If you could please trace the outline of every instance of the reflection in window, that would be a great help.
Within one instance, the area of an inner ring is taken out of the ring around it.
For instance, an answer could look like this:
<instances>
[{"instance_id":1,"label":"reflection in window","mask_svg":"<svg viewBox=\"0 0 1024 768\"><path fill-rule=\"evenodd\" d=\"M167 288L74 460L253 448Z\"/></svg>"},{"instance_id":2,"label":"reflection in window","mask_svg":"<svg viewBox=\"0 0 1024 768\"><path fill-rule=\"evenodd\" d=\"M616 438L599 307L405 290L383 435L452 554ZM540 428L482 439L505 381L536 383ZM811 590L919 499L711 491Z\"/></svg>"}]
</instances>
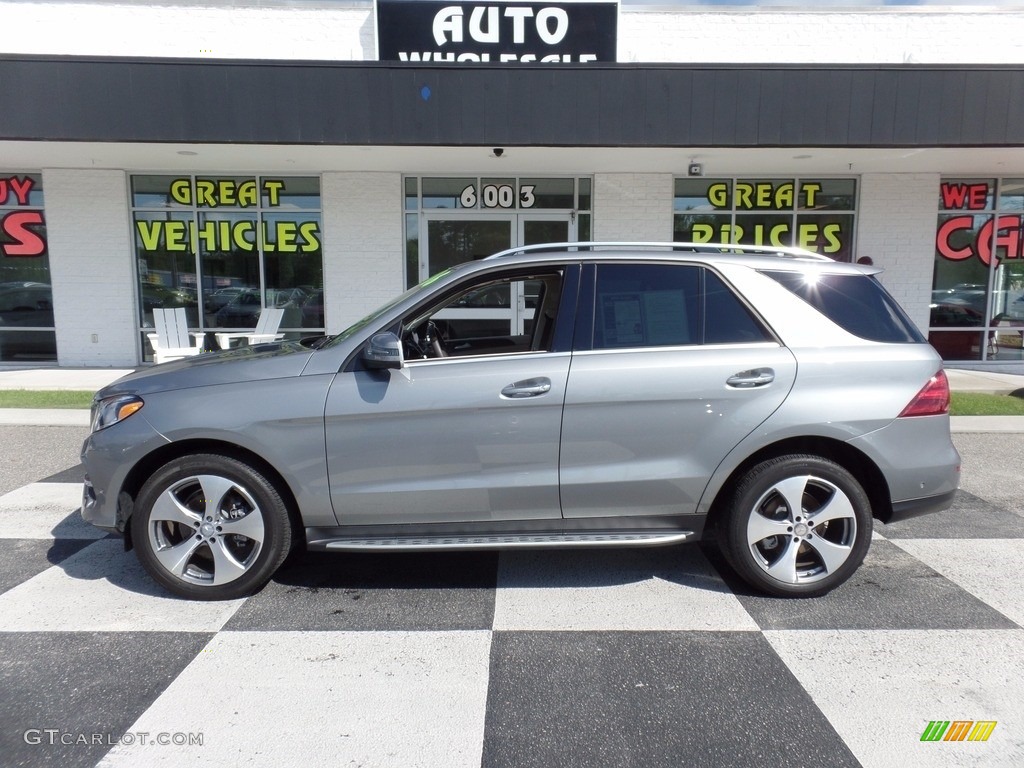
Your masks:
<instances>
[{"instance_id":1,"label":"reflection in window","mask_svg":"<svg viewBox=\"0 0 1024 768\"><path fill-rule=\"evenodd\" d=\"M264 307L286 308L280 329L289 337L298 337L324 329L322 226L319 179L315 177L200 176L140 175L131 178L134 232L139 285L140 329L152 328L152 309L159 307L186 307L190 327L197 330L243 330L255 327Z\"/></svg>"},{"instance_id":2,"label":"reflection in window","mask_svg":"<svg viewBox=\"0 0 1024 768\"><path fill-rule=\"evenodd\" d=\"M9 173L0 171L0 257L0 362L28 362L51 361L56 359L53 305L41 174Z\"/></svg>"},{"instance_id":3,"label":"reflection in window","mask_svg":"<svg viewBox=\"0 0 1024 768\"><path fill-rule=\"evenodd\" d=\"M1024 228L1024 179L956 178L942 180L939 188L932 295L930 305L929 340L946 360L1023 360L1024 356L1021 340L1024 329ZM985 329L982 333L963 329Z\"/></svg>"}]
</instances>

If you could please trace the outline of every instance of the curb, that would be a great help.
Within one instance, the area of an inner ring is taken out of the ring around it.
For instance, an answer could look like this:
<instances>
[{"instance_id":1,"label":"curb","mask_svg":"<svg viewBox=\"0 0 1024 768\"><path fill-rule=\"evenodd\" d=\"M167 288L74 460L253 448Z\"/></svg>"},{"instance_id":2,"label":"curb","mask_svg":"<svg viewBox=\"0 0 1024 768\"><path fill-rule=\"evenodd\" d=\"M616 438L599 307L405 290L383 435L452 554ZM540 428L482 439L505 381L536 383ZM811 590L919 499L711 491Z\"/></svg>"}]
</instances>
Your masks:
<instances>
[{"instance_id":1,"label":"curb","mask_svg":"<svg viewBox=\"0 0 1024 768\"><path fill-rule=\"evenodd\" d=\"M90 411L82 409L33 409L9 408L0 410L0 426L61 426L90 427Z\"/></svg>"}]
</instances>

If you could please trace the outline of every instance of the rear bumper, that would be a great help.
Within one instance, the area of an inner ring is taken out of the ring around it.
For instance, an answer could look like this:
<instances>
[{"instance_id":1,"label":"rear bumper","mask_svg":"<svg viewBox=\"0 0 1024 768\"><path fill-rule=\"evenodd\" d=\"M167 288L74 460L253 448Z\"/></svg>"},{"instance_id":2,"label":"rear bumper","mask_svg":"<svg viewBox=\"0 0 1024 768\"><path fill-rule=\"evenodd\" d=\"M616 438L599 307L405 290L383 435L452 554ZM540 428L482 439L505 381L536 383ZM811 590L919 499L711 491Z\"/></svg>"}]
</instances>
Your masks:
<instances>
[{"instance_id":1,"label":"rear bumper","mask_svg":"<svg viewBox=\"0 0 1024 768\"><path fill-rule=\"evenodd\" d=\"M950 507L956 495L956 490L944 494L894 503L892 505L892 510L888 517L881 520L886 524L903 520L914 517L944 510Z\"/></svg>"},{"instance_id":2,"label":"rear bumper","mask_svg":"<svg viewBox=\"0 0 1024 768\"><path fill-rule=\"evenodd\" d=\"M888 486L891 509L887 519L883 513L878 516L886 522L942 510L949 507L959 486L961 458L950 440L948 415L898 418L883 428L851 440L849 444L867 455L882 473Z\"/></svg>"}]
</instances>

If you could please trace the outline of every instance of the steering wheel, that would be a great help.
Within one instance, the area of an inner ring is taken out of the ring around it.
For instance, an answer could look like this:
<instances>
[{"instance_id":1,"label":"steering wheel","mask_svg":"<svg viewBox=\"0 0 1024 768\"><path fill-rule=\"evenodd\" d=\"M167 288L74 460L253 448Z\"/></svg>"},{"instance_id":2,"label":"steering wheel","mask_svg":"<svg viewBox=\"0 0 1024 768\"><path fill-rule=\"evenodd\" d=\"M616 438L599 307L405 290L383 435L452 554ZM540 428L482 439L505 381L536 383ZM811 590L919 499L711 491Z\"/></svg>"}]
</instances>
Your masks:
<instances>
[{"instance_id":1,"label":"steering wheel","mask_svg":"<svg viewBox=\"0 0 1024 768\"><path fill-rule=\"evenodd\" d=\"M443 344L444 339L437 325L431 319L409 332L409 341L415 352L424 359L442 357L447 357L448 353Z\"/></svg>"}]
</instances>

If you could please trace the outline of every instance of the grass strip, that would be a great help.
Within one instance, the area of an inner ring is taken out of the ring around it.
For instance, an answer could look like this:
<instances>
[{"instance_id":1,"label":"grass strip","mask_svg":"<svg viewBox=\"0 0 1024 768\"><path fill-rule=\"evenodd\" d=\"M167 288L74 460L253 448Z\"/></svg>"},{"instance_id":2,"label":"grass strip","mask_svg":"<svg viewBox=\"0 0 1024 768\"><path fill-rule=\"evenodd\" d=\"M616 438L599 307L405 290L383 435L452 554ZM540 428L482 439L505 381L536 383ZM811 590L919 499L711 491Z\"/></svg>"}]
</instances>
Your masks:
<instances>
[{"instance_id":1,"label":"grass strip","mask_svg":"<svg viewBox=\"0 0 1024 768\"><path fill-rule=\"evenodd\" d=\"M0 390L0 408L64 409L87 409L92 405L93 391L69 390L20 390Z\"/></svg>"},{"instance_id":2,"label":"grass strip","mask_svg":"<svg viewBox=\"0 0 1024 768\"><path fill-rule=\"evenodd\" d=\"M1011 416L1024 415L1024 399L1007 395L967 392L953 392L951 398L951 416Z\"/></svg>"}]
</instances>

